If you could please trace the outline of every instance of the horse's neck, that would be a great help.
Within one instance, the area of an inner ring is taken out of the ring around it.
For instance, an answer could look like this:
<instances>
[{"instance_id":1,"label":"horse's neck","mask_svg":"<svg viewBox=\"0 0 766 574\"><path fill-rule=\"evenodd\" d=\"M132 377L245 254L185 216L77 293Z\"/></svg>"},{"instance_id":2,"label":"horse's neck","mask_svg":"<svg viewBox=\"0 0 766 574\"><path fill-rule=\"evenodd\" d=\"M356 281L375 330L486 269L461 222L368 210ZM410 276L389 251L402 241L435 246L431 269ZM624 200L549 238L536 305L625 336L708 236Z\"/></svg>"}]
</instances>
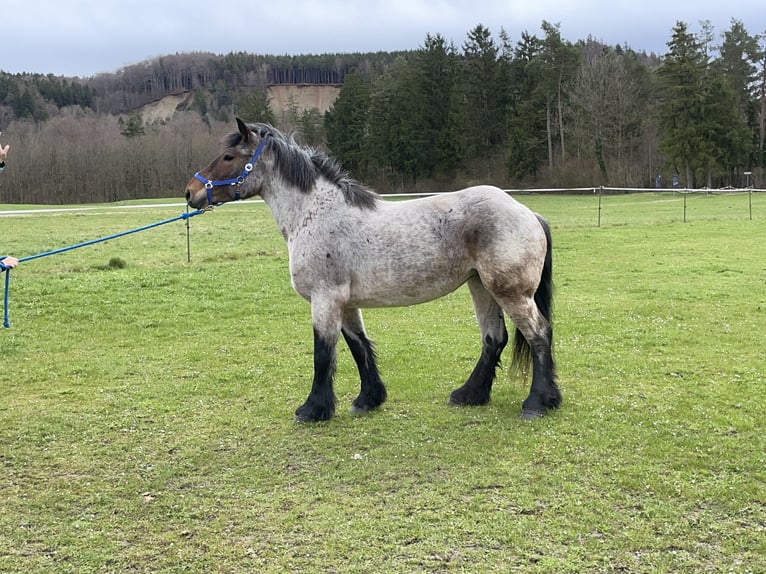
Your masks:
<instances>
[{"instance_id":1,"label":"horse's neck","mask_svg":"<svg viewBox=\"0 0 766 574\"><path fill-rule=\"evenodd\" d=\"M326 182L321 180L308 192L302 192L296 187L284 184L280 178L276 178L273 182L261 191L261 197L269 208L279 228L286 240L294 237L301 228L305 227L308 219L316 215L324 208L337 201L340 191L335 189Z\"/></svg>"}]
</instances>

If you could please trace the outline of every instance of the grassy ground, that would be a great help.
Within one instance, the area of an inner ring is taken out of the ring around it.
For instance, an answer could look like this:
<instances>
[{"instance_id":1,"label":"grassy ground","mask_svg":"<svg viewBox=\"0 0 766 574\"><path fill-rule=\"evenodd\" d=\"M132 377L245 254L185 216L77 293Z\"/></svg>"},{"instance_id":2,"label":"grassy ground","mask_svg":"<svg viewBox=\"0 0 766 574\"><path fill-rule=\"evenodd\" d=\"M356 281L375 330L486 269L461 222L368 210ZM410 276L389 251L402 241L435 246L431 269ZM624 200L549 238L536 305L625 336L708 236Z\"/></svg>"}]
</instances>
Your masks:
<instances>
[{"instance_id":1,"label":"grassy ground","mask_svg":"<svg viewBox=\"0 0 766 574\"><path fill-rule=\"evenodd\" d=\"M293 425L292 413L308 394L311 374L311 329L308 306L290 290L285 246L263 205L228 206L192 220L192 262L187 264L185 226L180 222L64 254L23 263L11 275L11 328L0 333L0 572L111 572L766 572L766 439L763 432L766 313L766 200L753 196L754 220L748 220L747 196L692 196L682 224L682 197L646 195L602 197L602 228L596 228L597 197L521 196L554 225L556 296L556 353L565 405L556 414L529 423L517 417L527 386L502 375L486 408L451 408L446 403L449 392L463 382L479 354L479 339L466 289L419 307L367 311L365 317L391 397L379 412L360 418L346 412L359 387L348 350L340 349L337 380L338 414L330 423ZM2 217L2 251L22 257L176 216L181 208L105 210Z\"/></svg>"}]
</instances>

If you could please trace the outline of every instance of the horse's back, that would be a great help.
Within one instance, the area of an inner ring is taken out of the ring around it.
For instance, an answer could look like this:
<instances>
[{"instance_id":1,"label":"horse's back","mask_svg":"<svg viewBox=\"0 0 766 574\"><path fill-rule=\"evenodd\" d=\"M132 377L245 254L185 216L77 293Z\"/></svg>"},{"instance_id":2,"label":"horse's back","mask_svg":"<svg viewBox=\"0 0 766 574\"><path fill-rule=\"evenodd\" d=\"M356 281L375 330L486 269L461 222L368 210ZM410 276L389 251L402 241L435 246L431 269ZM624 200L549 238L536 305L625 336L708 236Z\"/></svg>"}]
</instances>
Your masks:
<instances>
[{"instance_id":1,"label":"horse's back","mask_svg":"<svg viewBox=\"0 0 766 574\"><path fill-rule=\"evenodd\" d=\"M497 219L504 220L508 225L529 222L535 222L536 218L532 211L505 191L497 187L488 185L478 185L452 192L428 197L413 202L421 201L425 204L432 204L436 209L448 211L456 216L467 218L478 218L487 223Z\"/></svg>"},{"instance_id":2,"label":"horse's back","mask_svg":"<svg viewBox=\"0 0 766 574\"><path fill-rule=\"evenodd\" d=\"M452 257L457 254L466 259L464 265L473 266L473 260L505 258L509 255L528 259L530 250L537 253L546 242L543 228L535 213L500 188L487 185L480 185L453 192L400 202L384 202L379 213L378 224L386 230L388 248L401 249L411 252L422 251L425 257Z\"/></svg>"},{"instance_id":3,"label":"horse's back","mask_svg":"<svg viewBox=\"0 0 766 574\"><path fill-rule=\"evenodd\" d=\"M489 211L509 217L514 221L529 220L535 220L534 213L526 206L517 200L504 190L494 186L483 185L468 188L455 192L456 195L463 196L468 210L473 209L480 213L484 214Z\"/></svg>"},{"instance_id":4,"label":"horse's back","mask_svg":"<svg viewBox=\"0 0 766 574\"><path fill-rule=\"evenodd\" d=\"M406 240L409 244L407 248L414 256L432 264L438 259L446 259L452 269L459 269L464 277L473 271L486 275L494 273L519 275L518 267L541 267L547 245L544 229L535 213L500 188L487 185L480 185L449 193L408 201L391 203L395 212L381 214L388 224L399 222L388 229L397 229L395 242Z\"/></svg>"},{"instance_id":5,"label":"horse's back","mask_svg":"<svg viewBox=\"0 0 766 574\"><path fill-rule=\"evenodd\" d=\"M497 256L496 250L509 251L523 251L530 247L536 251L539 243L545 240L542 225L534 212L500 188L486 185L467 188L450 194L439 196L460 221L461 231L466 243L477 243L476 248L483 251L489 250L492 257Z\"/></svg>"}]
</instances>

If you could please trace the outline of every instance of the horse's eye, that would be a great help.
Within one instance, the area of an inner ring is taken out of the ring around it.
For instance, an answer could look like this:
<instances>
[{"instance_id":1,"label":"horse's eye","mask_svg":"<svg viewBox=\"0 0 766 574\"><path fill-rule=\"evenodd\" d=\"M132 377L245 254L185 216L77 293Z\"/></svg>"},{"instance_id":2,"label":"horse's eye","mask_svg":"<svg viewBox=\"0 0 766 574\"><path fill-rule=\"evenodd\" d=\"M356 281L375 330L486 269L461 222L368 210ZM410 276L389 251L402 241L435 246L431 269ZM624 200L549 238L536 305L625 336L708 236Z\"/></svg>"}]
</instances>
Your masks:
<instances>
[{"instance_id":1,"label":"horse's eye","mask_svg":"<svg viewBox=\"0 0 766 574\"><path fill-rule=\"evenodd\" d=\"M225 160L223 161L229 162L233 161L235 159L233 155L231 154L225 154L223 158Z\"/></svg>"}]
</instances>

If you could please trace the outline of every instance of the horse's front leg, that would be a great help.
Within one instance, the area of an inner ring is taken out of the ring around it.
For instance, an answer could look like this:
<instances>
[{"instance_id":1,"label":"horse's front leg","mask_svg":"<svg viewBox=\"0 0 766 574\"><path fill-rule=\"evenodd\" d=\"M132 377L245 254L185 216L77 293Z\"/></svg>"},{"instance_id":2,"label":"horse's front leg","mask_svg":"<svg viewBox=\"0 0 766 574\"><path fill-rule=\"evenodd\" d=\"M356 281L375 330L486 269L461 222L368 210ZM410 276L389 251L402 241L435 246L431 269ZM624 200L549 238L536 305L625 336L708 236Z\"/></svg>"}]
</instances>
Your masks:
<instances>
[{"instance_id":1,"label":"horse's front leg","mask_svg":"<svg viewBox=\"0 0 766 574\"><path fill-rule=\"evenodd\" d=\"M314 341L314 374L311 391L305 403L296 410L294 421L299 422L311 422L329 420L334 414L336 400L333 389L333 379L336 361L336 347L341 327L342 305L336 300L316 297L312 297L312 317Z\"/></svg>"},{"instance_id":2,"label":"horse's front leg","mask_svg":"<svg viewBox=\"0 0 766 574\"><path fill-rule=\"evenodd\" d=\"M373 343L366 337L361 311L355 307L344 310L342 325L342 333L355 361L359 372L361 385L360 393L353 402L351 412L355 414L366 413L380 406L386 399L386 389L380 378L376 362L376 357Z\"/></svg>"}]
</instances>

